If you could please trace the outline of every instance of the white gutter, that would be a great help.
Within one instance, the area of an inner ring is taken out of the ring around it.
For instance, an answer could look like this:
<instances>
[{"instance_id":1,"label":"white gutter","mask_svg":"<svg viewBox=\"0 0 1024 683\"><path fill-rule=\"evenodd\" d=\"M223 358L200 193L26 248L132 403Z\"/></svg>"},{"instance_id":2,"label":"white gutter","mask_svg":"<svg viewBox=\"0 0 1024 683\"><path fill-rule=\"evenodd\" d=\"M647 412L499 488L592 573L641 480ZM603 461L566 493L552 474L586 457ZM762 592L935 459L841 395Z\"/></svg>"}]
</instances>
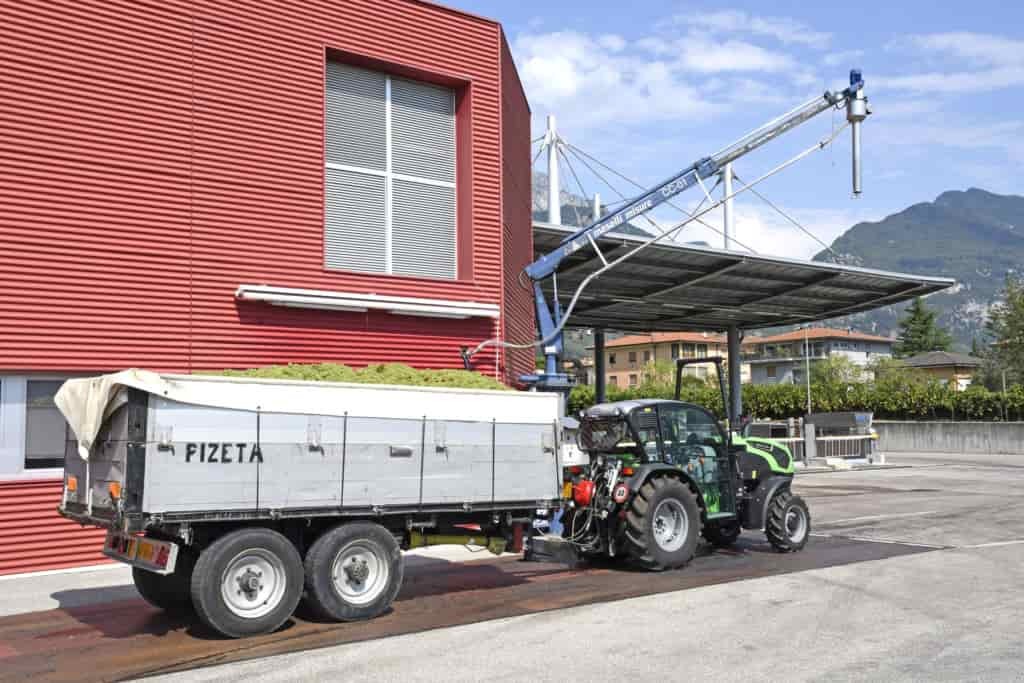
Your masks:
<instances>
[{"instance_id":1,"label":"white gutter","mask_svg":"<svg viewBox=\"0 0 1024 683\"><path fill-rule=\"evenodd\" d=\"M497 318L501 315L499 305L464 301L455 301L359 293L279 287L264 285L240 285L235 292L236 299L246 301L258 301L277 306L350 312L365 312L369 310L382 310L395 315L437 318L466 319L476 317Z\"/></svg>"}]
</instances>

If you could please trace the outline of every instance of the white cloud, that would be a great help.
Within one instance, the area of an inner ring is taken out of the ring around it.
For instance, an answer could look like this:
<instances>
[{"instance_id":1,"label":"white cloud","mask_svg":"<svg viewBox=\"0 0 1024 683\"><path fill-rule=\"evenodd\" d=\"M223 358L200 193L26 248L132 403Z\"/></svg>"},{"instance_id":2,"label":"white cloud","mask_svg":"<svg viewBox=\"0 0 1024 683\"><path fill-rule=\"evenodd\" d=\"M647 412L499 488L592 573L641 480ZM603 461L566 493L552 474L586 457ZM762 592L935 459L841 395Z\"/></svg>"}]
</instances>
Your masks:
<instances>
[{"instance_id":1,"label":"white cloud","mask_svg":"<svg viewBox=\"0 0 1024 683\"><path fill-rule=\"evenodd\" d=\"M716 34L726 33L731 34L743 33L772 38L786 44L798 44L818 49L826 47L831 42L831 34L814 30L807 24L788 18L756 16L740 11L720 11L709 13L699 13L691 15L680 15L675 18L675 22L692 26Z\"/></svg>"},{"instance_id":2,"label":"white cloud","mask_svg":"<svg viewBox=\"0 0 1024 683\"><path fill-rule=\"evenodd\" d=\"M607 34L600 37L598 40L599 45L614 52L621 52L626 46L626 41L621 36L614 34Z\"/></svg>"},{"instance_id":3,"label":"white cloud","mask_svg":"<svg viewBox=\"0 0 1024 683\"><path fill-rule=\"evenodd\" d=\"M911 35L902 41L896 41L896 47L902 42L921 51L946 54L955 57L973 61L978 64L1001 65L1024 63L1024 41L1009 39L998 35L964 32Z\"/></svg>"},{"instance_id":4,"label":"white cloud","mask_svg":"<svg viewBox=\"0 0 1024 683\"><path fill-rule=\"evenodd\" d=\"M614 53L603 47L599 38L572 31L522 36L515 39L515 53L518 59L520 75L534 111L538 113L554 112L577 129L603 125L679 119L709 114L719 107L703 97L696 83L686 79L672 63L656 57Z\"/></svg>"},{"instance_id":5,"label":"white cloud","mask_svg":"<svg viewBox=\"0 0 1024 683\"><path fill-rule=\"evenodd\" d=\"M831 67L840 66L856 66L850 63L860 58L864 55L864 50L856 49L858 50L848 50L831 53L825 56L822 61L824 65Z\"/></svg>"},{"instance_id":6,"label":"white cloud","mask_svg":"<svg viewBox=\"0 0 1024 683\"><path fill-rule=\"evenodd\" d=\"M964 94L1000 90L1024 85L1024 42L995 35L964 32L911 35L894 41L887 47L892 50L909 52L931 60L938 59L944 63L942 68L911 74L900 74L873 80L878 87L891 90L919 93Z\"/></svg>"},{"instance_id":7,"label":"white cloud","mask_svg":"<svg viewBox=\"0 0 1024 683\"><path fill-rule=\"evenodd\" d=\"M688 70L704 73L739 72L777 72L796 67L794 60L787 55L760 47L751 43L735 40L716 42L695 37L691 37L678 43L680 64Z\"/></svg>"},{"instance_id":8,"label":"white cloud","mask_svg":"<svg viewBox=\"0 0 1024 683\"><path fill-rule=\"evenodd\" d=\"M737 198L735 207L736 240L760 254L802 259L807 259L825 249L821 244L798 229L777 212L763 203L754 203ZM871 212L860 208L838 209L818 209L781 206L784 211L795 218L809 231L824 243L829 245L839 236L858 222L878 219ZM704 241L716 248L723 245L722 235L699 224L690 224L677 235L676 242ZM721 209L715 209L701 219L717 230L722 230L723 222ZM667 226L672 224L666 221L660 224Z\"/></svg>"},{"instance_id":9,"label":"white cloud","mask_svg":"<svg viewBox=\"0 0 1024 683\"><path fill-rule=\"evenodd\" d=\"M685 37L650 35L632 43L619 34L594 35L570 30L556 32L518 35L513 44L521 78L535 113L554 112L575 129L594 128L609 124L631 124L672 120L681 121L726 111L744 104L778 103L787 99L787 91L778 83L752 78L752 74L785 74L786 82L800 81L802 91L813 80L792 56L737 39L715 40L706 35Z\"/></svg>"}]
</instances>

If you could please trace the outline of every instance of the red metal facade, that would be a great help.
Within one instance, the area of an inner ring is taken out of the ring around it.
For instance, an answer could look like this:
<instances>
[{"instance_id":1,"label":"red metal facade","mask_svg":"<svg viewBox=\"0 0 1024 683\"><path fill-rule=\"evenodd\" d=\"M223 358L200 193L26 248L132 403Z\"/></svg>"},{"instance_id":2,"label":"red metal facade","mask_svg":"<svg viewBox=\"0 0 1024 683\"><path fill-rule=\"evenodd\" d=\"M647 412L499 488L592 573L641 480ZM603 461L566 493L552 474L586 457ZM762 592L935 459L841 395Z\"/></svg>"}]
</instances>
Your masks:
<instances>
[{"instance_id":1,"label":"red metal facade","mask_svg":"<svg viewBox=\"0 0 1024 683\"><path fill-rule=\"evenodd\" d=\"M0 482L0 575L62 568L108 562L101 553L104 535L102 530L82 527L58 516L55 511L62 494L62 480L41 480L18 482Z\"/></svg>"},{"instance_id":2,"label":"red metal facade","mask_svg":"<svg viewBox=\"0 0 1024 683\"><path fill-rule=\"evenodd\" d=\"M527 110L516 80L510 60L503 66L501 28L492 22L412 0L331 0L264 2L111 1L41 2L5 2L4 93L0 106L0 369L105 370L136 365L161 370L198 370L292 361L334 360L354 364L399 360L423 367L457 367L459 348L493 335L492 320L455 321L402 318L383 313L354 314L285 310L234 301L234 289L245 283L502 303L503 267L523 260L503 258L503 243L529 243L529 222L515 224L504 236L502 206L514 191L502 189L502 156L529 153L518 132L529 127ZM472 246L458 281L331 272L322 267L324 61L329 51L463 86L460 115L460 241ZM511 134L523 150L500 144L503 132ZM480 359L482 371L493 372L493 355ZM502 92L519 100L503 108ZM530 188L516 187L522 202Z\"/></svg>"},{"instance_id":3,"label":"red metal facade","mask_svg":"<svg viewBox=\"0 0 1024 683\"><path fill-rule=\"evenodd\" d=\"M533 260L530 137L530 110L507 43L502 35L501 44L502 93L502 189L504 278L503 313L504 336L509 342L526 343L535 340L535 329L533 298L529 283L522 278L523 268ZM507 350L505 360L507 374L512 382L522 375L534 372L536 352L533 348Z\"/></svg>"},{"instance_id":4,"label":"red metal facade","mask_svg":"<svg viewBox=\"0 0 1024 683\"><path fill-rule=\"evenodd\" d=\"M0 371L108 371L133 366L162 371L190 371L291 362L405 362L418 367L461 367L459 349L495 335L527 340L534 333L529 294L518 285L517 275L530 256L529 111L498 23L413 0L241 0L229 3L212 0L0 0L4 23L0 96ZM457 90L459 279L445 280L337 272L323 269L324 67L329 55L453 85ZM451 320L293 309L236 301L233 292L242 283L494 303L502 307L500 319ZM477 370L510 380L532 367L532 351L508 356L487 352L475 358ZM0 568L10 561L0 538Z\"/></svg>"}]
</instances>

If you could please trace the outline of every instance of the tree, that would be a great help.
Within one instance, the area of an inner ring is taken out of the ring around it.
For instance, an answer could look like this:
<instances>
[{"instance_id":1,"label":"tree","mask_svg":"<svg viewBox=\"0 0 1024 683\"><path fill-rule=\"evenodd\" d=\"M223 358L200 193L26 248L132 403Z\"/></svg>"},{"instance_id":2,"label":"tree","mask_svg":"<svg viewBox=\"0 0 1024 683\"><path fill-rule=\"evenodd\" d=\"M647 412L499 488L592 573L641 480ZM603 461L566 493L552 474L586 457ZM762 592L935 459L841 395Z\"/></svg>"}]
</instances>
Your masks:
<instances>
[{"instance_id":1,"label":"tree","mask_svg":"<svg viewBox=\"0 0 1024 683\"><path fill-rule=\"evenodd\" d=\"M937 326L936 319L937 315L936 311L927 307L921 297L914 299L908 308L905 317L900 320L899 325L900 330L897 342L894 346L894 351L898 357L906 357L925 352L934 351L949 351L953 340L947 331Z\"/></svg>"},{"instance_id":2,"label":"tree","mask_svg":"<svg viewBox=\"0 0 1024 683\"><path fill-rule=\"evenodd\" d=\"M1000 372L1005 371L1008 383L1018 384L1024 381L1024 280L1008 274L1000 300L990 307L986 330L991 342L988 360Z\"/></svg>"}]
</instances>

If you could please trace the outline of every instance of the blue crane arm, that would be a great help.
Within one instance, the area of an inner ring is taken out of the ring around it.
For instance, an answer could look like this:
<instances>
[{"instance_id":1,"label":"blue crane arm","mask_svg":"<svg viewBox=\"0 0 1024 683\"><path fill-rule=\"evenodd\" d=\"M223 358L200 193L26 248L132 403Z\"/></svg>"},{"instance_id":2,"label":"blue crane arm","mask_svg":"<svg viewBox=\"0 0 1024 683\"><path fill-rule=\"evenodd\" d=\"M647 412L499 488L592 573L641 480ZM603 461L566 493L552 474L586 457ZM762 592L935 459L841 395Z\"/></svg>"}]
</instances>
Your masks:
<instances>
[{"instance_id":1,"label":"blue crane arm","mask_svg":"<svg viewBox=\"0 0 1024 683\"><path fill-rule=\"evenodd\" d=\"M560 329L561 313L557 299L550 306L541 288L541 281L555 274L563 261L574 253L589 246L597 249L596 240L630 220L646 213L691 187L719 173L723 166L743 156L828 109L845 104L847 108L847 119L854 127L854 193L860 193L860 170L859 125L868 112L863 94L864 83L859 70L851 70L848 88L841 91L829 92L760 127L712 156L701 159L617 209L569 235L553 250L526 266L525 271L532 281L539 329L546 361L544 374L522 377L524 381L548 388L561 389L568 385L568 378L559 371L558 361L562 348Z\"/></svg>"},{"instance_id":2,"label":"blue crane arm","mask_svg":"<svg viewBox=\"0 0 1024 683\"><path fill-rule=\"evenodd\" d=\"M704 179L717 174L720 167L712 158L706 158L694 164L624 205L624 206L566 237L555 250L545 255L526 267L525 271L532 280L536 281L554 274L563 260L567 257L630 220L646 213Z\"/></svg>"}]
</instances>

